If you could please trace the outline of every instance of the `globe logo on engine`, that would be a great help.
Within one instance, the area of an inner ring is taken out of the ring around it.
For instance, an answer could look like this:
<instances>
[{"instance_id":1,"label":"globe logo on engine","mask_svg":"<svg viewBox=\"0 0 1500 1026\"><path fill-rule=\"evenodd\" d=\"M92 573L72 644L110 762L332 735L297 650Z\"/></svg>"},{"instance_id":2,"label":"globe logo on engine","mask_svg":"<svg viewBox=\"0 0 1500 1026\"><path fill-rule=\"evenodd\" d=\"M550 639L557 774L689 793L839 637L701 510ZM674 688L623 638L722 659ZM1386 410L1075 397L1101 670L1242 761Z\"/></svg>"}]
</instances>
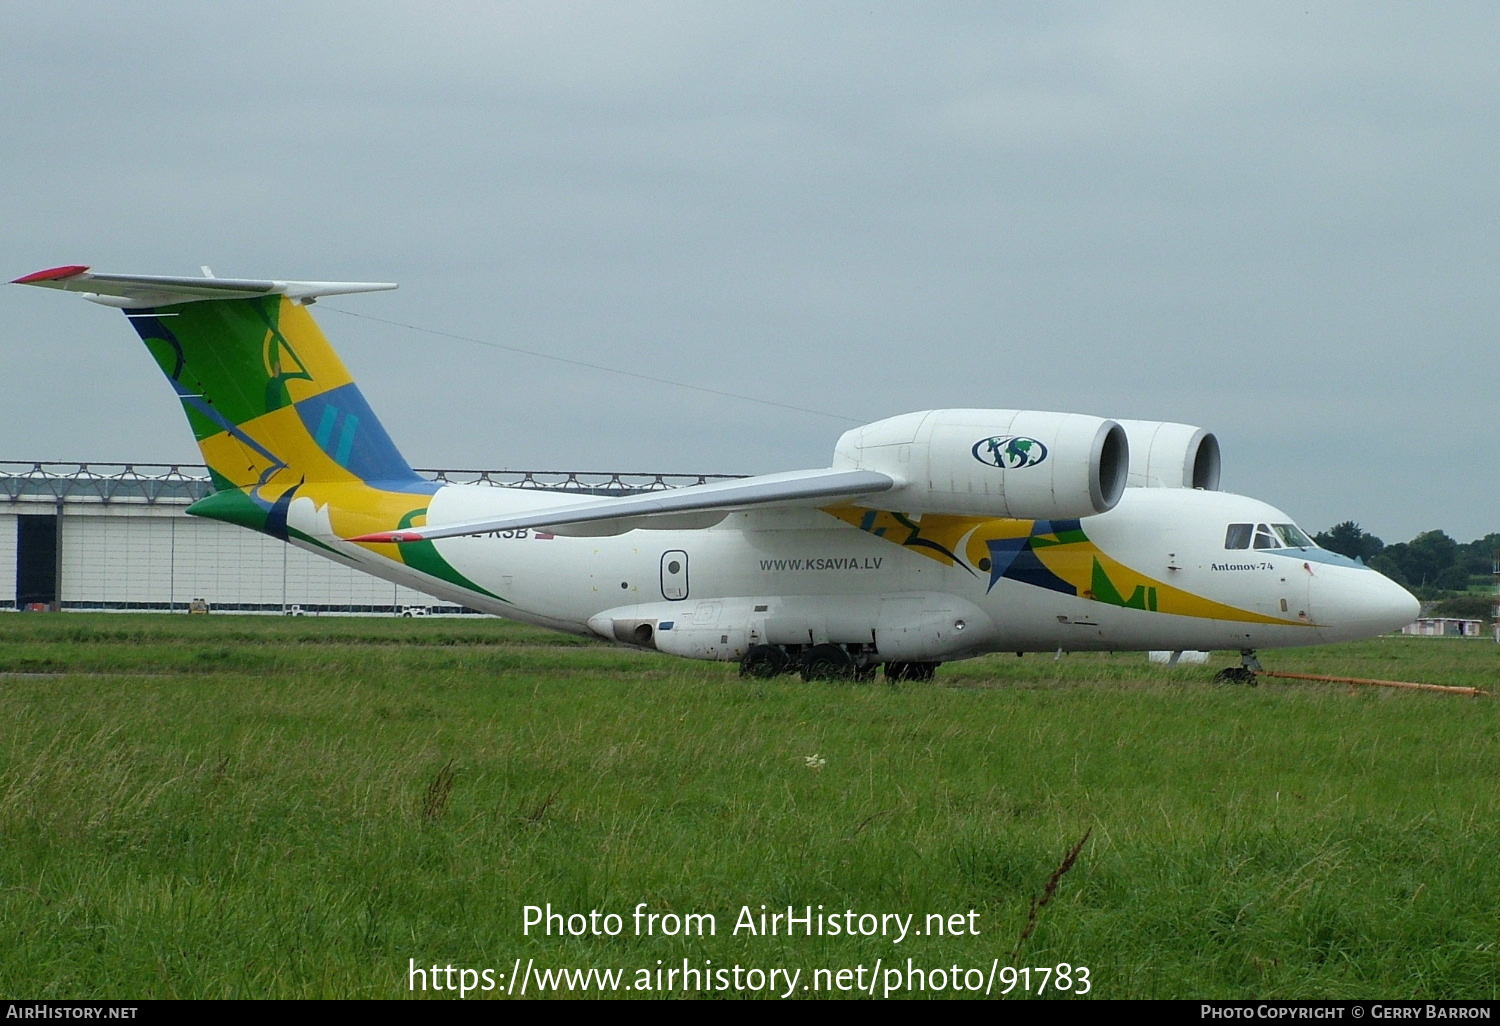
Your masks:
<instances>
[{"instance_id":1,"label":"globe logo on engine","mask_svg":"<svg viewBox=\"0 0 1500 1026\"><path fill-rule=\"evenodd\" d=\"M1041 442L1032 438L1021 436L995 436L977 441L972 449L973 456L981 462L1001 469L1014 470L1036 465L1047 457L1047 447Z\"/></svg>"}]
</instances>

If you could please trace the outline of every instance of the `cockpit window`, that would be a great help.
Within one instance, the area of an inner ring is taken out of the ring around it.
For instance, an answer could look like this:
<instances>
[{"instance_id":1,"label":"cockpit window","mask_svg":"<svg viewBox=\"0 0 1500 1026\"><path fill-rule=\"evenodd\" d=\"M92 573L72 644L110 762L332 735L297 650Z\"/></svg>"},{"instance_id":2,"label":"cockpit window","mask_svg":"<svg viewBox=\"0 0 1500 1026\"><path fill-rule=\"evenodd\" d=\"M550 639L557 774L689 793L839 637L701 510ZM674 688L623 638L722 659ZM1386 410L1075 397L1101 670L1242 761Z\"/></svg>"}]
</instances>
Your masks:
<instances>
[{"instance_id":1,"label":"cockpit window","mask_svg":"<svg viewBox=\"0 0 1500 1026\"><path fill-rule=\"evenodd\" d=\"M1229 524L1226 532L1225 549L1267 549L1298 548L1305 549L1318 547L1294 524L1246 524Z\"/></svg>"},{"instance_id":2,"label":"cockpit window","mask_svg":"<svg viewBox=\"0 0 1500 1026\"><path fill-rule=\"evenodd\" d=\"M1282 540L1285 547L1306 548L1315 548L1315 544L1296 526L1292 524L1277 524L1273 526L1275 531Z\"/></svg>"}]
</instances>

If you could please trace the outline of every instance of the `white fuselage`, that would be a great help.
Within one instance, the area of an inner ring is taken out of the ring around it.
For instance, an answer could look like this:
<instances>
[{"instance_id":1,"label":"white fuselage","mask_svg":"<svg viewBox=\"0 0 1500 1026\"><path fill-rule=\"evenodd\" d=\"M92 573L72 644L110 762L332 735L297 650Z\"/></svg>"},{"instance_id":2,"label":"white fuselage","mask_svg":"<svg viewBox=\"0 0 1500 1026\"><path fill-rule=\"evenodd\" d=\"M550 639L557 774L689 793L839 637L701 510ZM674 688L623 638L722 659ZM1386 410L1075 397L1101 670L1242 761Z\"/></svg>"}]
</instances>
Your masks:
<instances>
[{"instance_id":1,"label":"white fuselage","mask_svg":"<svg viewBox=\"0 0 1500 1026\"><path fill-rule=\"evenodd\" d=\"M764 509L732 513L715 527L692 530L633 530L605 537L566 537L532 529L431 542L449 564L490 596L454 586L334 537L310 502L293 503L291 522L349 557L359 568L476 609L570 632L641 641L629 632L648 622L652 648L700 658L737 659L754 643L863 645L878 657L943 661L994 651L1236 649L1305 645L1370 636L1401 627L1417 615L1415 599L1377 572L1320 549L1225 550L1227 524L1289 522L1290 518L1263 502L1223 492L1132 487L1113 510L1081 521L1089 542L1102 554L1165 588L1203 598L1202 608L1186 613L1129 607L1004 577L993 579L960 561L947 563L850 525L817 509ZM555 495L527 490L450 484L432 497L427 522L448 523L554 505Z\"/></svg>"}]
</instances>

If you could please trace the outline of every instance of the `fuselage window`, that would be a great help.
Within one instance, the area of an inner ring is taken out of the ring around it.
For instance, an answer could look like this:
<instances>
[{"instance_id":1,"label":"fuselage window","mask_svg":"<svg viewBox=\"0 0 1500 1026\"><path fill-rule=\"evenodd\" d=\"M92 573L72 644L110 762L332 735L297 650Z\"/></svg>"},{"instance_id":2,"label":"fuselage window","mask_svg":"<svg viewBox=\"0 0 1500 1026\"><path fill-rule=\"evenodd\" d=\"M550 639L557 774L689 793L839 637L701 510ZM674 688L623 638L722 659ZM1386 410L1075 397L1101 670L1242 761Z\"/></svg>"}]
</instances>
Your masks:
<instances>
[{"instance_id":1,"label":"fuselage window","mask_svg":"<svg viewBox=\"0 0 1500 1026\"><path fill-rule=\"evenodd\" d=\"M1249 549L1252 533L1252 524L1232 524L1227 527L1225 549Z\"/></svg>"}]
</instances>

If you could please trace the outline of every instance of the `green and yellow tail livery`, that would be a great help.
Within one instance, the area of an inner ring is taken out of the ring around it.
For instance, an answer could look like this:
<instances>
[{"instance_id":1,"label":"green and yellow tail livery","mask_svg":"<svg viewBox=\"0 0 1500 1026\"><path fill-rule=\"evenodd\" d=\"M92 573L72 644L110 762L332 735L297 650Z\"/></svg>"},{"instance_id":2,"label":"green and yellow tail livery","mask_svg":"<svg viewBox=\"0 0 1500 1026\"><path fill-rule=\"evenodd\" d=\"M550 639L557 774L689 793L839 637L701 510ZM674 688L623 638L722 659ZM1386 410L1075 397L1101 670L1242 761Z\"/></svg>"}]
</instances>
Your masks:
<instances>
[{"instance_id":1,"label":"green and yellow tail livery","mask_svg":"<svg viewBox=\"0 0 1500 1026\"><path fill-rule=\"evenodd\" d=\"M436 484L418 476L397 449L306 307L318 297L395 288L387 283L300 282L99 274L71 265L39 272L16 282L77 292L96 302L122 309L177 393L213 480L214 493L189 508L192 514L235 523L286 540L294 539L331 551L329 542L361 534L423 525ZM433 553L381 545L378 554L463 586L472 587ZM289 505L297 498L309 499L328 519L328 537L321 538L288 524Z\"/></svg>"},{"instance_id":2,"label":"green and yellow tail livery","mask_svg":"<svg viewBox=\"0 0 1500 1026\"><path fill-rule=\"evenodd\" d=\"M216 493L192 511L197 514L230 520L285 538L285 507L294 495L304 494L338 511L339 520L348 520L356 508L388 523L418 512L436 486L415 474L382 427L348 372L304 307L280 294L258 298L196 302L133 312L131 322L176 390L214 480ZM333 525L337 531L355 527L353 522Z\"/></svg>"}]
</instances>

